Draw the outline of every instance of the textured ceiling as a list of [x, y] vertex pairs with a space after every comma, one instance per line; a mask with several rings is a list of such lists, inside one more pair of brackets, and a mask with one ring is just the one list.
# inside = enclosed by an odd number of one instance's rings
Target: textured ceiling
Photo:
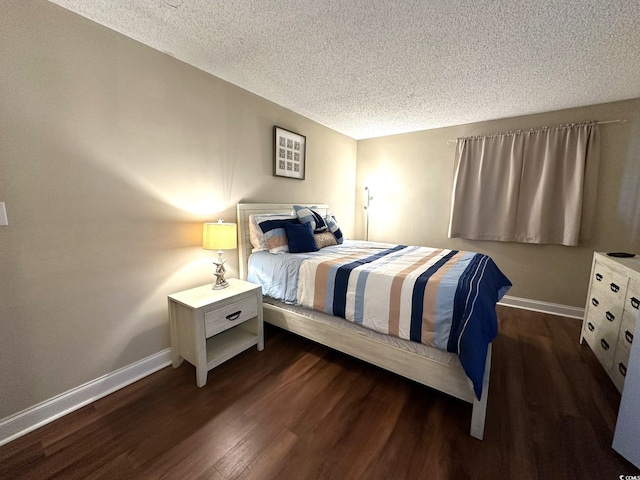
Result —
[[373, 0], [167, 0], [51, 0], [57, 4], [356, 139], [387, 135], [640, 97], [640, 0], [425, 0], [411, 1]]

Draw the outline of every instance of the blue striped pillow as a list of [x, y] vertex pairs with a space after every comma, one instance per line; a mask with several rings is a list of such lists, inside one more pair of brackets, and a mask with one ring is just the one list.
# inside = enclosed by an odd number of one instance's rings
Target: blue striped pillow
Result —
[[278, 219], [270, 219], [261, 221], [257, 224], [263, 235], [263, 240], [269, 252], [275, 254], [285, 253], [289, 252], [288, 241], [286, 230], [285, 231], [286, 224], [299, 224], [298, 220], [294, 217], [290, 218]]
[[300, 223], [309, 223], [312, 228], [314, 233], [320, 233], [326, 231], [328, 227], [323, 217], [316, 211], [312, 208], [295, 205], [293, 207]]
[[289, 252], [288, 239], [286, 233], [285, 228], [277, 228], [269, 231], [264, 234], [264, 240], [267, 246], [269, 252], [275, 254], [285, 253]]
[[[284, 225], [270, 222], [268, 223], [264, 223], [265, 222], [273, 220], [285, 220], [298, 222], [296, 215], [276, 214], [253, 214], [248, 218], [250, 219], [249, 224], [250, 240], [253, 246], [252, 253], [265, 250], [269, 250], [269, 246], [266, 244], [265, 235], [266, 231], [276, 228], [282, 228], [282, 234], [284, 234]], [[264, 229], [260, 227], [263, 223]], [[274, 245], [274, 241], [272, 241], [272, 246]], [[271, 233], [271, 237], [275, 236]]]
[[336, 238], [337, 244], [342, 244], [344, 240], [343, 235], [336, 220], [335, 216], [329, 214], [325, 219], [328, 229], [332, 233], [333, 233]]

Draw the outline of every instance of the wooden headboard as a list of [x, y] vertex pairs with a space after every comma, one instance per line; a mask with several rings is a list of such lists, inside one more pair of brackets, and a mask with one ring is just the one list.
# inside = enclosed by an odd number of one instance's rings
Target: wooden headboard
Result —
[[[246, 280], [248, 268], [248, 259], [252, 251], [253, 247], [250, 240], [249, 229], [249, 217], [253, 214], [273, 213], [286, 214], [292, 214], [294, 203], [289, 204], [252, 204], [245, 203], [237, 205], [238, 241], [239, 263], [239, 274], [241, 279]], [[297, 205], [312, 207], [324, 216], [328, 214], [328, 205], [317, 203], [312, 204], [306, 203], [295, 203]]]

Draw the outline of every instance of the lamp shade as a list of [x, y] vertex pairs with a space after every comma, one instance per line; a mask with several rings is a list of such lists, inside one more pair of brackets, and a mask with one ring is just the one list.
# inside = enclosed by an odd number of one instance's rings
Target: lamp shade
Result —
[[203, 249], [218, 250], [235, 249], [237, 246], [237, 238], [236, 223], [226, 223], [219, 222], [215, 223], [205, 223], [203, 226]]

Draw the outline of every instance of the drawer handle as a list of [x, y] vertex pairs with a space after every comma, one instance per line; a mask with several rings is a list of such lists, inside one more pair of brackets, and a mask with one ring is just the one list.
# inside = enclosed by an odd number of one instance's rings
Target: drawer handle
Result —
[[594, 325], [590, 322], [588, 322], [588, 328], [592, 333], [595, 329]]
[[597, 281], [602, 281], [603, 276], [601, 274], [597, 273], [596, 273], [595, 277]]
[[615, 320], [615, 316], [609, 311], [607, 311], [605, 315], [608, 321], [613, 322]]
[[599, 305], [599, 301], [595, 298], [594, 299], [593, 297], [591, 301], [593, 305], [597, 307]]
[[626, 376], [627, 369], [625, 365], [623, 363], [619, 363], [619, 366], [618, 366], [620, 373], [624, 376]]
[[625, 338], [627, 342], [631, 344], [633, 341], [633, 339], [634, 335], [628, 330], [626, 330], [625, 333]]
[[230, 321], [234, 321], [238, 319], [239, 318], [241, 314], [241, 310], [236, 312], [235, 312], [226, 316], [226, 319]]
[[613, 283], [611, 283], [610, 286], [611, 290], [615, 293], [617, 293], [618, 292], [620, 288], [617, 284]]
[[638, 309], [640, 308], [640, 301], [638, 298], [634, 297], [633, 296], [630, 300], [630, 302], [633, 308]]
[[605, 339], [601, 339], [601, 345], [604, 350], [608, 350], [610, 347], [608, 343], [607, 343]]

